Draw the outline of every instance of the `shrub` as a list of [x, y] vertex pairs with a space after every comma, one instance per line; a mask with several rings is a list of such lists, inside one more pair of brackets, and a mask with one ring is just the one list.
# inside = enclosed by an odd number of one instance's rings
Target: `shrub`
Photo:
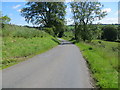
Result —
[[116, 26], [108, 25], [106, 26], [105, 26], [102, 28], [103, 32], [102, 39], [104, 39], [108, 41], [115, 41], [117, 38], [117, 29], [114, 27]]

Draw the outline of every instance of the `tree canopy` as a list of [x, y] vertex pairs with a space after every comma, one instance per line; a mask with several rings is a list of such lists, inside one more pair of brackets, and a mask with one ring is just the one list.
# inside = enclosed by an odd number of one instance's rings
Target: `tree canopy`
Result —
[[3, 16], [2, 15], [0, 12], [0, 23], [4, 24], [8, 24], [11, 20], [7, 15]]
[[115, 41], [117, 39], [117, 35], [118, 33], [117, 28], [113, 25], [107, 25], [102, 28], [103, 32], [102, 38], [105, 40], [111, 41]]
[[62, 31], [60, 30], [65, 31], [63, 30], [64, 29], [59, 30], [58, 23], [61, 28], [63, 24], [64, 26], [65, 20], [64, 22], [66, 11], [65, 12], [66, 6], [64, 3], [65, 2], [28, 2], [27, 4], [26, 2], [26, 7], [22, 9], [21, 13], [22, 13], [21, 15], [26, 18], [25, 19], [28, 23], [32, 22], [30, 23], [37, 25], [41, 25], [45, 27], [53, 27], [53, 26], [57, 29], [54, 29], [54, 31], [56, 35], [60, 33]]
[[23, 8], [21, 12], [23, 17], [25, 17], [25, 19], [28, 23], [30, 22], [37, 25], [41, 25], [48, 26], [48, 27], [53, 25], [57, 20], [58, 19], [62, 20], [63, 22], [64, 20], [66, 11], [65, 13], [65, 9], [66, 7], [65, 4], [63, 2], [29, 2], [27, 3], [25, 8]]
[[[76, 39], [81, 38], [85, 41], [85, 40], [89, 40], [92, 34], [90, 28], [89, 29], [90, 25], [94, 22], [92, 21], [99, 20], [100, 20], [106, 16], [107, 14], [106, 12], [101, 10], [103, 6], [100, 2], [91, 2], [87, 0], [83, 2], [73, 2], [71, 3], [71, 7], [74, 17], [73, 15], [75, 26], [75, 35]], [[81, 37], [78, 37], [78, 35], [79, 33], [80, 34], [79, 36]]]

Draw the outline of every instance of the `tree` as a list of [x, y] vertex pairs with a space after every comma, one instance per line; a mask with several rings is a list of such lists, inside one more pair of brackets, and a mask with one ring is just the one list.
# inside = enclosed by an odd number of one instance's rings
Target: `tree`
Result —
[[56, 29], [54, 32], [59, 36], [57, 37], [62, 37], [66, 28], [66, 25], [65, 27], [64, 22], [58, 19], [58, 20], [55, 21], [55, 25]]
[[111, 25], [106, 25], [108, 26], [104, 26], [102, 30], [103, 30], [103, 37], [102, 35], [103, 39], [110, 41], [115, 41], [117, 38], [117, 28], [116, 27]]
[[117, 33], [117, 39], [120, 40], [120, 25], [118, 25], [117, 30], [118, 35]]
[[4, 24], [8, 24], [9, 23], [11, 19], [6, 15], [7, 16], [0, 16], [0, 23]]
[[[55, 26], [56, 30], [58, 30], [57, 26], [56, 25], [57, 22], [60, 26], [62, 22], [64, 25], [64, 21], [66, 12], [65, 10], [66, 6], [63, 2], [29, 2], [27, 3], [25, 8], [23, 8], [21, 12], [23, 17], [25, 17], [25, 20], [29, 23], [31, 22], [32, 24], [39, 25], [43, 25], [45, 27], [50, 27]], [[59, 32], [60, 34], [60, 31], [55, 31], [56, 36]]]
[[0, 28], [3, 28], [4, 26], [4, 24], [8, 24], [11, 20], [7, 15], [3, 16], [1, 10], [0, 12]]
[[73, 2], [71, 3], [71, 7], [74, 17], [73, 15], [75, 26], [75, 37], [78, 41], [78, 37], [79, 38], [85, 41], [86, 40], [90, 40], [93, 38], [89, 38], [93, 35], [91, 30], [90, 28], [93, 22], [93, 21], [98, 20], [100, 20], [108, 14], [106, 12], [101, 10], [101, 8], [104, 6], [99, 2], [90, 2], [87, 0], [83, 2]]

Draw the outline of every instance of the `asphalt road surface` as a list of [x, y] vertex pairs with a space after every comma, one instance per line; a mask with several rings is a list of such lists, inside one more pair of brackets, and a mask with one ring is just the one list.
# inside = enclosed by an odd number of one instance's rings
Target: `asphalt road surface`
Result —
[[3, 70], [2, 73], [2, 88], [92, 88], [89, 71], [87, 67], [86, 63], [81, 54], [78, 47], [73, 44], [69, 44], [71, 43], [63, 40], [60, 41], [62, 41], [61, 45], [59, 45], [56, 47], [42, 54], [35, 56], [32, 58], [30, 58], [30, 59], [15, 65]]

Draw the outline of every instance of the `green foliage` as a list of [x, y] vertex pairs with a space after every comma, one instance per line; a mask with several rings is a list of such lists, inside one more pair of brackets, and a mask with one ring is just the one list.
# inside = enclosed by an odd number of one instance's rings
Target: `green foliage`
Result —
[[22, 9], [21, 14], [22, 12], [22, 16], [25, 17], [25, 18], [27, 22], [31, 22], [35, 24], [42, 24], [46, 26], [52, 26], [52, 25], [56, 19], [64, 19], [64, 18], [66, 11], [65, 13], [66, 4], [65, 6], [64, 2], [27, 2], [26, 5], [26, 7]]
[[110, 41], [115, 41], [117, 38], [117, 32], [118, 32], [116, 27], [112, 25], [108, 25], [106, 26], [105, 26], [102, 28], [103, 32], [103, 37], [102, 35], [103, 39]]
[[70, 40], [74, 39], [74, 26], [66, 26], [65, 28], [64, 35], [62, 37], [63, 39]]
[[57, 36], [61, 38], [63, 35], [66, 28], [66, 26], [65, 26], [63, 21], [61, 20], [56, 20], [56, 25], [55, 23], [56, 30], [57, 31], [55, 31]]
[[71, 25], [67, 26], [66, 27], [66, 31], [74, 31], [74, 26], [69, 26]]
[[[45, 27], [48, 27], [44, 30], [48, 33], [54, 36], [62, 37], [64, 33], [65, 28], [64, 23], [66, 22], [64, 22], [66, 11], [65, 12], [66, 5], [62, 2], [29, 2], [25, 4], [27, 5], [25, 6], [29, 6], [24, 8], [23, 8], [21, 12], [23, 17], [25, 17], [26, 21], [29, 22], [30, 22], [37, 25], [41, 25]], [[47, 28], [52, 28], [50, 29]], [[53, 31], [52, 29], [53, 27]], [[54, 34], [53, 32], [54, 30]]]
[[0, 16], [0, 23], [7, 24], [12, 20], [6, 15], [7, 16]]
[[[84, 33], [84, 31], [82, 25], [79, 25], [76, 29], [76, 34], [79, 41], [83, 40], [81, 39], [83, 38], [90, 38], [86, 41], [91, 41], [93, 39], [101, 39], [102, 32], [101, 27], [101, 25], [97, 25], [99, 24], [95, 25], [89, 25], [88, 28], [89, 32]], [[71, 39], [72, 39], [76, 38], [74, 36], [75, 32], [74, 31], [74, 26], [67, 26], [67, 28], [65, 32], [64, 33], [64, 39], [70, 40]], [[85, 36], [86, 37], [84, 37], [84, 36]], [[68, 39], [68, 38], [69, 38], [69, 39]]]
[[63, 37], [61, 38], [64, 38], [66, 40], [70, 40], [74, 38], [74, 35], [72, 31], [65, 31]]
[[97, 39], [101, 39], [102, 33], [102, 31], [100, 25], [96, 24], [98, 25], [89, 25], [88, 30], [89, 30], [89, 34], [90, 34], [88, 38], [90, 38], [90, 40]]
[[72, 2], [71, 5], [72, 10], [74, 17], [73, 15], [75, 26], [75, 37], [77, 40], [81, 40], [82, 39], [84, 41], [89, 40], [90, 42], [93, 38], [92, 36], [93, 34], [91, 30], [91, 26], [92, 22], [96, 20], [100, 20], [106, 16], [107, 14], [108, 13], [104, 12], [101, 10], [103, 6], [100, 2], [90, 2], [87, 0], [83, 2]]
[[65, 12], [66, 6], [64, 2], [29, 2], [25, 5], [28, 7], [23, 8], [21, 12], [23, 17], [25, 17], [25, 20], [28, 22], [30, 22], [37, 25], [41, 25], [45, 27], [49, 27], [49, 28], [54, 26], [56, 29], [53, 30], [56, 36], [59, 35], [57, 36], [62, 36], [64, 31], [64, 22], [66, 11]]
[[117, 31], [118, 29], [117, 34], [118, 32], [117, 37], [120, 42], [120, 25], [118, 25], [117, 29]]
[[82, 43], [84, 42], [77, 43], [77, 46], [79, 46], [81, 51], [82, 51], [82, 53], [86, 60], [87, 60], [91, 70], [92, 70], [93, 76], [96, 81], [96, 85], [99, 87], [104, 88], [118, 88], [118, 66], [119, 68], [118, 63], [118, 43], [114, 42], [110, 42], [97, 40], [94, 40], [90, 43]]

